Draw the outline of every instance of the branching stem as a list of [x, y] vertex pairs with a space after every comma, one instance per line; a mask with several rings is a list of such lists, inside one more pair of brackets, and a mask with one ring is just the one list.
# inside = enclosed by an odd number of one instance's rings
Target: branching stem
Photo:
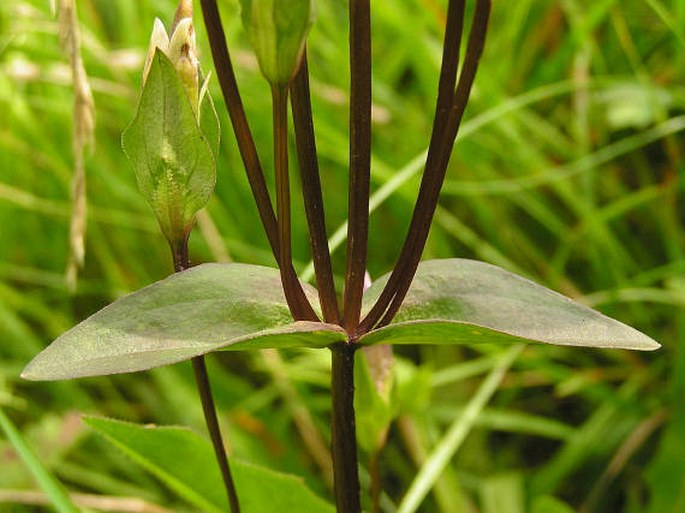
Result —
[[408, 233], [397, 263], [379, 298], [359, 327], [358, 333], [366, 333], [380, 322], [380, 326], [388, 324], [399, 308], [409, 288], [425, 245], [459, 126], [466, 107], [484, 45], [491, 4], [490, 0], [478, 0], [474, 14], [464, 63], [455, 91], [454, 86], [458, 61], [453, 61], [458, 58], [463, 23], [463, 0], [451, 0], [449, 6], [436, 117], [424, 173]]
[[274, 255], [281, 271], [289, 288], [286, 292], [289, 307], [295, 320], [305, 320], [316, 321], [318, 318], [311, 306], [298, 280], [290, 259], [282, 262], [280, 258], [279, 229], [252, 134], [248, 124], [232, 65], [216, 0], [201, 0], [201, 5], [215, 68], [229, 114], [253, 196], [255, 200], [261, 220]]
[[[449, 0], [443, 55], [434, 123], [423, 177], [407, 235], [396, 265], [378, 300], [364, 319], [360, 320], [368, 241], [371, 144], [371, 41], [370, 0], [349, 0], [350, 32], [350, 121], [347, 262], [341, 314], [338, 306], [329, 251], [327, 246], [321, 187], [315, 146], [306, 55], [298, 72], [290, 85], [272, 86], [274, 151], [276, 182], [276, 214], [273, 208], [239, 93], [215, 0], [200, 0], [215, 66], [259, 213], [280, 270], [285, 295], [293, 317], [298, 320], [319, 320], [297, 279], [292, 263], [290, 203], [287, 138], [287, 103], [290, 90], [304, 198], [320, 300], [325, 321], [341, 324], [349, 335], [349, 341], [332, 346], [332, 449], [337, 513], [361, 513], [354, 406], [354, 366], [355, 340], [361, 335], [390, 322], [404, 299], [415, 273], [425, 245], [456, 136], [469, 96], [483, 48], [492, 0], [477, 0], [461, 74], [457, 77], [464, 21], [465, 0]], [[204, 406], [208, 425], [221, 465], [219, 425], [210, 427], [211, 413], [216, 419], [203, 360], [193, 360]], [[374, 461], [374, 511], [378, 510], [380, 494], [378, 461]]]

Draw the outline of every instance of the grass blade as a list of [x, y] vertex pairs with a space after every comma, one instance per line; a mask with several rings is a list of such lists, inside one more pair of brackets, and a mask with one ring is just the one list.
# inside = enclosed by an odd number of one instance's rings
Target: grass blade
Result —
[[61, 484], [42, 463], [23, 438], [17, 429], [0, 407], [0, 426], [17, 453], [24, 462], [35, 478], [37, 482], [49, 498], [58, 513], [78, 513], [78, 509], [73, 504], [66, 491]]

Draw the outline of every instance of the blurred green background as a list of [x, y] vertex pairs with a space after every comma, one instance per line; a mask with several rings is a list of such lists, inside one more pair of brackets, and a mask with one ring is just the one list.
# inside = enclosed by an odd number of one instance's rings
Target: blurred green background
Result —
[[[685, 331], [685, 262], [683, 189], [685, 137], [685, 1], [494, 0], [488, 42], [424, 257], [466, 257], [484, 260], [531, 278], [632, 325], [664, 344], [654, 354], [539, 346], [527, 348], [517, 360], [420, 510], [424, 512], [540, 513], [577, 512], [685, 512]], [[67, 56], [60, 46], [58, 18], [48, 0], [3, 0], [0, 11], [0, 406], [41, 460], [70, 492], [104, 497], [111, 511], [193, 511], [186, 502], [83, 426], [80, 413], [95, 413], [138, 422], [187, 425], [205, 435], [189, 365], [184, 364], [140, 374], [54, 383], [26, 383], [17, 377], [25, 364], [57, 335], [114, 299], [172, 272], [167, 248], [120, 147], [120, 133], [133, 116], [140, 88], [142, 62], [155, 15], [169, 24], [176, 6], [165, 0], [78, 0], [83, 62], [95, 97], [96, 141], [86, 158], [88, 213], [86, 261], [73, 294], [66, 285], [71, 204], [73, 90]], [[432, 122], [446, 4], [444, 0], [373, 0], [374, 139], [372, 189], [376, 197], [371, 222], [369, 270], [374, 279], [392, 268], [408, 225]], [[329, 401], [328, 352], [292, 351], [281, 354], [218, 354], [209, 358], [209, 368], [232, 454], [301, 476], [321, 495], [330, 497], [327, 453]], [[393, 511], [426, 455], [435, 447], [505, 348], [482, 346], [397, 349], [397, 363], [411, 386], [382, 456], [385, 511]], [[319, 17], [308, 42], [315, 118], [329, 231], [332, 235], [346, 218], [347, 112], [348, 74], [346, 4], [318, 0]], [[223, 126], [217, 190], [191, 239], [192, 263], [229, 259], [273, 266], [214, 76], [210, 84]], [[270, 93], [245, 42], [236, 0], [219, 1], [243, 97], [268, 180], [272, 183]], [[24, 462], [0, 430], [0, 512], [50, 511]], [[301, 201], [294, 200], [294, 252], [298, 268], [306, 277], [309, 254]], [[205, 72], [212, 68], [199, 11], [195, 21]], [[333, 254], [338, 279], [344, 270], [344, 249]]]

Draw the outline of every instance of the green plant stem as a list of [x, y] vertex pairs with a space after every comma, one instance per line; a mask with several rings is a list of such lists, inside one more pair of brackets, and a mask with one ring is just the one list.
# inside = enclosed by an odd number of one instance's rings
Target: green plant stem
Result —
[[290, 297], [288, 303], [295, 320], [318, 320], [298, 280], [291, 261], [281, 262], [280, 255], [278, 223], [273, 209], [253, 137], [248, 124], [232, 65], [218, 8], [215, 0], [201, 0], [202, 10], [215, 68], [229, 114], [252, 193], [266, 234], [274, 255], [283, 274], [287, 276]]
[[350, 134], [347, 255], [347, 266], [344, 293], [344, 325], [349, 334], [354, 334], [359, 321], [367, 254], [368, 236], [371, 143], [371, 49], [370, 4], [369, 0], [350, 0], [349, 5], [350, 27], [349, 39], [350, 49]]
[[334, 492], [337, 513], [361, 513], [360, 494], [354, 402], [354, 359], [355, 345], [351, 343], [341, 343], [331, 347], [332, 359], [332, 397], [331, 448], [334, 472]]
[[[237, 493], [231, 472], [227, 454], [223, 442], [206, 367], [204, 355], [191, 358], [197, 388], [200, 396], [205, 421], [220, 470], [226, 491], [231, 513], [241, 513]], [[183, 244], [171, 245], [175, 272], [181, 272], [189, 268], [187, 237]]]
[[[380, 326], [388, 324], [396, 313], [405, 297], [417, 268], [428, 234], [460, 123], [466, 107], [484, 45], [491, 4], [489, 0], [479, 0], [476, 5], [463, 68], [454, 92], [450, 95], [456, 74], [456, 63], [451, 62], [458, 56], [458, 40], [462, 40], [463, 8], [460, 1], [450, 2], [444, 49], [447, 59], [443, 60], [436, 117], [424, 173], [409, 229], [397, 263], [379, 298], [361, 324], [358, 332], [363, 333], [369, 331], [380, 321]], [[444, 107], [449, 98], [449, 111]]]
[[287, 136], [287, 88], [273, 84], [271, 89], [272, 97], [274, 163], [276, 180], [276, 206], [278, 230], [278, 259], [281, 264], [281, 277], [286, 297], [289, 304], [291, 301], [290, 295], [291, 285], [288, 275], [282, 271], [292, 261], [291, 246], [291, 224], [289, 178]]
[[290, 272], [292, 266], [291, 231], [291, 216], [287, 137], [288, 133], [287, 115], [288, 107], [288, 87], [281, 85], [272, 85], [273, 117], [274, 160], [276, 180], [276, 203], [279, 240], [278, 253], [279, 266], [284, 293], [294, 319], [318, 320], [317, 316], [303, 293], [297, 294], [302, 291], [295, 272]]
[[323, 316], [326, 322], [340, 324], [339, 308], [334, 283], [332, 267], [325, 222], [324, 206], [318, 164], [309, 86], [309, 77], [306, 51], [299, 68], [290, 86], [292, 113], [304, 203], [309, 228], [312, 257]]

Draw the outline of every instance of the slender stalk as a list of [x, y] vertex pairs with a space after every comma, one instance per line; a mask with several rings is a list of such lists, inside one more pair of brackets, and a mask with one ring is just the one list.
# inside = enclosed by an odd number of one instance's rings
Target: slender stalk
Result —
[[277, 223], [252, 134], [248, 124], [244, 108], [237, 84], [216, 0], [202, 0], [200, 1], [215, 68], [231, 121], [251, 189], [256, 202], [260, 217], [270, 244], [275, 255], [278, 255], [278, 232]]
[[339, 324], [340, 320], [339, 308], [334, 284], [332, 267], [325, 222], [323, 199], [318, 164], [309, 86], [309, 77], [306, 51], [299, 69], [290, 86], [292, 112], [304, 203], [310, 234], [310, 241], [317, 285], [324, 321]]
[[[463, 30], [465, 0], [449, 0], [443, 46], [441, 67], [435, 113], [424, 174], [425, 180], [428, 180], [430, 165], [435, 159], [435, 154], [445, 136], [445, 128], [448, 122], [454, 96]], [[416, 230], [411, 224], [400, 256], [391, 276], [374, 306], [362, 323], [361, 330], [369, 331], [380, 318], [396, 294], [401, 281], [406, 274], [406, 258], [402, 257], [410, 252], [410, 248], [414, 248], [416, 244]], [[425, 186], [422, 180], [422, 188]]]
[[281, 262], [280, 256], [278, 223], [275, 216], [254, 141], [247, 120], [232, 65], [216, 0], [201, 0], [201, 5], [215, 68], [229, 114], [248, 179], [258, 210], [265, 231], [275, 257], [290, 289], [285, 293], [291, 313], [296, 320], [319, 320], [309, 303], [297, 278], [291, 260]]
[[356, 331], [360, 314], [367, 254], [368, 235], [371, 140], [371, 51], [370, 0], [350, 0], [349, 5], [350, 27], [349, 41], [350, 45], [350, 69], [351, 73], [350, 92], [350, 165], [348, 207], [347, 267], [344, 294], [344, 326], [351, 335]]
[[380, 326], [387, 325], [398, 311], [410, 286], [422, 254], [437, 205], [440, 192], [459, 127], [469, 100], [470, 94], [484, 46], [491, 5], [491, 0], [479, 0], [475, 10], [463, 68], [459, 78], [448, 122], [445, 128], [445, 136], [436, 153], [434, 177], [427, 186], [425, 197], [421, 198], [421, 190], [417, 202], [423, 201], [422, 208], [415, 212], [418, 219], [416, 232], [416, 241], [406, 257], [405, 274], [391, 303], [380, 322]]
[[332, 357], [332, 419], [331, 423], [332, 439], [332, 452], [334, 472], [334, 491], [337, 513], [361, 513], [360, 497], [354, 403], [354, 359], [355, 345], [351, 343], [342, 343], [331, 347]]
[[[230, 508], [230, 513], [241, 513], [237, 494], [230, 469], [228, 458], [223, 442], [205, 363], [204, 354], [191, 359], [198, 391], [200, 397], [206, 424], [214, 450], [216, 459], [220, 469]], [[180, 243], [171, 246], [175, 272], [180, 272], [189, 268], [188, 251], [188, 238]]]
[[[461, 1], [450, 2], [445, 39], [444, 56], [441, 74], [438, 103], [435, 122], [424, 173], [411, 222], [398, 262], [378, 300], [360, 326], [358, 332], [362, 333], [371, 330], [380, 319], [380, 325], [388, 324], [399, 308], [409, 288], [425, 245], [456, 136], [471, 90], [484, 44], [490, 9], [490, 0], [478, 0], [473, 18], [464, 65], [455, 92], [450, 95], [448, 91], [453, 91], [457, 63], [450, 61], [458, 56], [458, 43], [461, 39], [463, 20], [463, 6]], [[449, 109], [445, 110], [445, 105], [449, 99]]]
[[225, 451], [212, 394], [204, 357], [203, 355], [192, 358], [192, 362], [196, 383], [201, 400], [206, 424], [208, 429], [214, 450], [216, 459], [219, 465], [222, 477], [228, 498], [231, 513], [240, 513], [240, 508], [237, 493], [231, 473], [227, 455]]
[[[276, 181], [276, 205], [278, 232], [278, 260], [282, 265], [282, 270], [292, 261], [291, 246], [291, 222], [288, 158], [287, 137], [287, 88], [279, 86], [272, 86], [271, 90], [272, 96], [272, 118], [275, 175]], [[290, 295], [291, 285], [289, 277], [286, 273], [280, 272], [286, 297]]]
[[170, 249], [172, 254], [174, 269], [175, 272], [180, 272], [189, 268], [188, 243], [188, 235], [183, 240], [173, 243], [170, 240]]
[[286, 299], [293, 315], [297, 319], [319, 320], [305, 296], [295, 273], [290, 271], [292, 267], [291, 238], [291, 219], [287, 135], [287, 124], [288, 90], [287, 86], [272, 85], [274, 156], [276, 183], [276, 196], [279, 243], [278, 248], [278, 257], [281, 279]]

